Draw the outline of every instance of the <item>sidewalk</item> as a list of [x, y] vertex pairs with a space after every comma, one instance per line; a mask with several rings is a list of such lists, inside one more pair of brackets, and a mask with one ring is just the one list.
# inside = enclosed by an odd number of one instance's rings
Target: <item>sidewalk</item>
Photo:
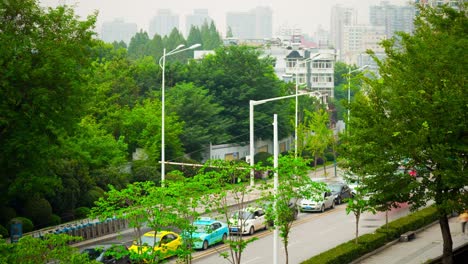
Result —
[[[408, 242], [401, 242], [395, 241], [390, 243], [381, 250], [379, 250], [370, 254], [373, 254], [362, 260], [353, 262], [353, 264], [398, 264], [402, 263], [409, 264], [416, 264], [425, 263], [429, 260], [434, 259], [442, 255], [442, 250], [443, 242], [440, 227], [438, 221], [436, 223], [417, 233], [416, 234], [416, 238]], [[456, 217], [449, 218], [449, 222], [453, 243], [453, 249], [468, 243], [468, 235], [463, 235], [460, 224]]]

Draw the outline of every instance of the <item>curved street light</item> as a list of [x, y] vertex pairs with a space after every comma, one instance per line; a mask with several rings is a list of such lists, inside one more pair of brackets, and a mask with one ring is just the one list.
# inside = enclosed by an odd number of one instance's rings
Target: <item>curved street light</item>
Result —
[[161, 87], [162, 98], [161, 123], [161, 186], [164, 186], [165, 174], [165, 65], [166, 57], [172, 55], [188, 50], [192, 50], [201, 46], [201, 44], [195, 44], [187, 48], [182, 48], [186, 45], [181, 44], [174, 49], [166, 53], [166, 48], [163, 49], [163, 54], [159, 61], [159, 65], [162, 70], [162, 89]]

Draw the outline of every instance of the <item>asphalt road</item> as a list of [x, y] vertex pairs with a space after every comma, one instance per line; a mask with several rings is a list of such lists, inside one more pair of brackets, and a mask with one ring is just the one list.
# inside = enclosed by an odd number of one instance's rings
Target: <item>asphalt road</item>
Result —
[[[345, 211], [346, 205], [339, 205], [334, 209], [328, 210], [324, 213], [301, 213], [295, 222], [290, 235], [289, 249], [289, 263], [299, 263], [311, 257], [349, 240], [353, 239], [355, 235], [355, 218], [353, 214], [347, 215]], [[273, 231], [264, 231], [254, 234], [260, 239], [248, 245], [242, 256], [242, 263], [247, 264], [254, 264], [273, 263]], [[204, 251], [198, 251], [193, 254], [194, 258], [193, 263], [216, 264], [229, 262], [219, 255], [219, 252], [228, 248], [224, 245], [219, 245]], [[377, 228], [385, 223], [385, 213], [378, 213], [374, 215], [370, 214], [364, 214], [361, 218], [359, 226], [359, 235], [372, 232]], [[402, 205], [402, 208], [395, 209], [389, 212], [389, 221], [393, 220], [408, 214], [409, 210], [406, 205]], [[285, 258], [284, 247], [280, 238], [278, 257], [278, 263], [285, 263]], [[175, 263], [174, 259], [171, 263]]]

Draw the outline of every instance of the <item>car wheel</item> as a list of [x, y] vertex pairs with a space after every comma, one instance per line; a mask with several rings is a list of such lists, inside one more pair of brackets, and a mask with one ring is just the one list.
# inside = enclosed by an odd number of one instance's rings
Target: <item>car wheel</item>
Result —
[[202, 247], [203, 250], [206, 250], [207, 249], [209, 245], [207, 240], [204, 240]]
[[252, 225], [249, 231], [249, 235], [253, 235], [255, 231], [254, 225], [253, 227]]
[[323, 213], [325, 210], [325, 206], [326, 205], [322, 204], [320, 212]]
[[225, 232], [222, 237], [222, 243], [226, 243], [225, 242], [227, 238], [227, 234]]

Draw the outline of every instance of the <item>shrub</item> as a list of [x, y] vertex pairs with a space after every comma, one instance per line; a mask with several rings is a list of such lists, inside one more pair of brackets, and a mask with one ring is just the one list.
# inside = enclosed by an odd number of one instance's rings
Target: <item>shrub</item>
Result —
[[49, 218], [48, 225], [51, 226], [55, 226], [61, 224], [61, 220], [60, 216], [59, 216], [55, 214], [51, 214]]
[[84, 206], [89, 207], [93, 206], [95, 201], [96, 201], [105, 194], [104, 190], [97, 186], [94, 186], [94, 187], [87, 191], [84, 195], [80, 204]]
[[74, 212], [75, 219], [81, 219], [85, 218], [89, 215], [90, 211], [91, 210], [87, 207], [79, 207], [75, 209]]
[[30, 219], [38, 226], [46, 226], [52, 214], [52, 207], [49, 202], [49, 201], [44, 198], [32, 197], [31, 199], [26, 202], [24, 209], [24, 215]]
[[352, 241], [347, 242], [313, 257], [301, 263], [304, 264], [336, 264], [349, 263], [358, 258], [362, 253], [364, 251], [362, 246], [359, 244], [355, 244], [353, 239]]
[[12, 219], [11, 219], [9, 224], [11, 225], [12, 224], [18, 222], [22, 223], [22, 228], [23, 233], [27, 233], [32, 231], [34, 230], [34, 226], [33, 222], [29, 219], [25, 217], [16, 217]]
[[8, 231], [4, 226], [0, 225], [0, 236], [4, 238], [8, 237], [9, 236], [9, 232]]
[[260, 162], [265, 166], [271, 166], [273, 165], [269, 159], [269, 158], [273, 156], [273, 155], [267, 152], [260, 152], [256, 154], [255, 153], [254, 160], [255, 164], [258, 164]]

